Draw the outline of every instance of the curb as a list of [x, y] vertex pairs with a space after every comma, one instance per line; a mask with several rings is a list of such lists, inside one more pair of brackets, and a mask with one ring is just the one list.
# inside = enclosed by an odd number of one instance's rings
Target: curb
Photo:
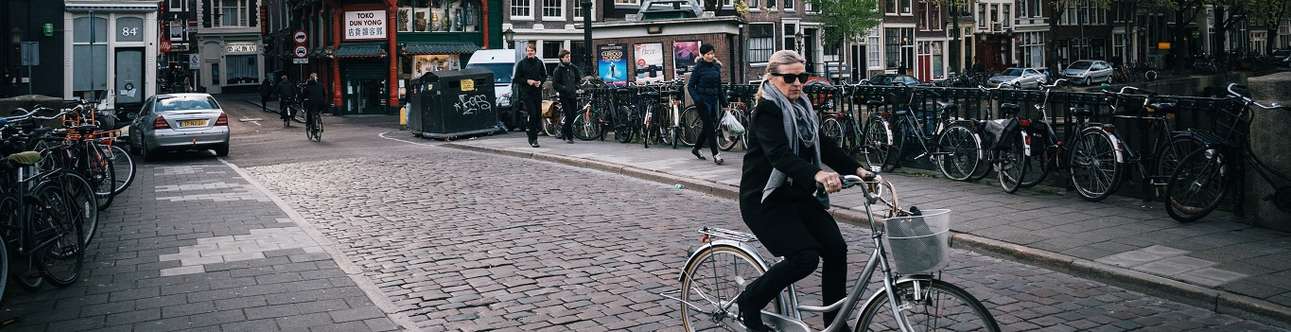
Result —
[[[1097, 281], [1222, 313], [1259, 321], [1281, 327], [1291, 327], [1291, 308], [1253, 297], [1190, 284], [1142, 272], [1085, 259], [960, 232], [953, 232], [951, 241], [953, 247], [1084, 277]], [[738, 187], [712, 181], [681, 177], [661, 172], [588, 159], [533, 152], [523, 152], [455, 143], [449, 143], [440, 146], [461, 150], [544, 161], [614, 173], [649, 181], [667, 184], [682, 184], [689, 190], [727, 199], [738, 199]], [[838, 220], [857, 225], [869, 226], [869, 221], [863, 213], [844, 207], [835, 206], [832, 213]]]

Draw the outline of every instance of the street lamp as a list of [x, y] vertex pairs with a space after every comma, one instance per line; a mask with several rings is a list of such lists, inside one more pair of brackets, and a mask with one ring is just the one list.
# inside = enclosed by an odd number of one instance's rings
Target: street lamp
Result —
[[515, 33], [513, 29], [509, 27], [503, 32], [503, 36], [506, 43], [506, 45], [511, 45], [514, 43]]

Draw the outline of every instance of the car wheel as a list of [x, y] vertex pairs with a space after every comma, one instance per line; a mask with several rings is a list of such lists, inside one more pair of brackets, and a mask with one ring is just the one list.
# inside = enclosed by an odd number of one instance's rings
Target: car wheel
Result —
[[1090, 86], [1092, 83], [1091, 79], [1088, 77], [1087, 77], [1083, 80], [1082, 85], [1086, 86]]
[[214, 149], [215, 152], [218, 157], [224, 157], [228, 156], [229, 152], [229, 146], [228, 142], [223, 144], [217, 145]]

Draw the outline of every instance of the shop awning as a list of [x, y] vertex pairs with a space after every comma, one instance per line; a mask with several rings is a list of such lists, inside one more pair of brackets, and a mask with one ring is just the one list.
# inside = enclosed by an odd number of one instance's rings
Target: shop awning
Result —
[[467, 42], [409, 42], [405, 44], [403, 53], [410, 55], [448, 54], [466, 54], [474, 52], [482, 48], [473, 43]]
[[387, 53], [382, 43], [343, 43], [335, 54], [335, 58], [367, 58], [384, 57]]

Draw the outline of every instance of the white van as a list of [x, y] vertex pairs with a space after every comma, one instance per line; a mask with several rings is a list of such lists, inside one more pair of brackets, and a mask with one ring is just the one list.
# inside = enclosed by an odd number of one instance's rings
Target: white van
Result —
[[517, 55], [516, 50], [510, 49], [485, 49], [474, 52], [467, 63], [466, 68], [480, 68], [490, 70], [494, 76], [495, 104], [499, 114], [499, 118], [508, 126], [512, 128], [522, 127], [520, 123], [514, 121], [516, 117], [512, 103], [512, 79], [515, 70]]

